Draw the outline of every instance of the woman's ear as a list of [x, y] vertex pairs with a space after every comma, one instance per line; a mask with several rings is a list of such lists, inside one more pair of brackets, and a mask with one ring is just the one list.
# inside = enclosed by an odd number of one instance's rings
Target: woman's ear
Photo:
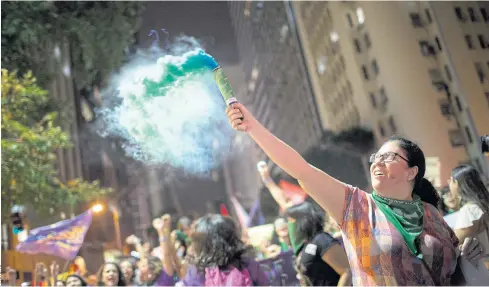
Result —
[[408, 180], [411, 181], [415, 179], [417, 175], [419, 170], [417, 166], [415, 166], [410, 168], [409, 167], [408, 176]]

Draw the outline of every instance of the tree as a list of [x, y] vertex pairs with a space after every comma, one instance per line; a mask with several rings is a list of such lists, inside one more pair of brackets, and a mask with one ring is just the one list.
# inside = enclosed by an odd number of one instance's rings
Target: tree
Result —
[[50, 98], [47, 92], [39, 87], [31, 73], [26, 73], [23, 78], [19, 78], [16, 72], [12, 72], [2, 69], [1, 88], [1, 114], [2, 118], [1, 127], [2, 136], [1, 140], [2, 158], [1, 164], [2, 202], [2, 210], [9, 210], [13, 204], [30, 204], [39, 212], [44, 212], [53, 208], [99, 197], [111, 191], [100, 187], [98, 181], [88, 182], [79, 179], [74, 179], [67, 182], [62, 182], [58, 179], [55, 164], [57, 150], [70, 147], [69, 136], [55, 122], [57, 114], [53, 112], [42, 113]]
[[143, 5], [138, 1], [34, 1], [30, 2], [2, 1], [1, 11], [2, 17], [1, 47], [2, 51], [2, 67], [11, 71], [16, 70], [23, 74], [30, 70], [39, 81], [41, 87], [46, 87], [50, 80], [49, 67], [55, 54], [56, 45], [68, 44], [71, 52], [71, 68], [77, 89], [89, 88], [102, 79], [106, 79], [111, 72], [121, 66], [126, 58], [127, 52], [135, 41], [134, 35], [139, 29], [139, 20]]

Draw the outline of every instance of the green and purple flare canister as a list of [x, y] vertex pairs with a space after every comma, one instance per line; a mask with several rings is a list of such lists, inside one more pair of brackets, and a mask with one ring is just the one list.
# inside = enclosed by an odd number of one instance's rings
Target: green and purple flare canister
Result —
[[234, 93], [222, 68], [219, 66], [213, 70], [214, 76], [215, 81], [225, 101], [228, 106], [234, 103], [238, 102], [234, 95]]

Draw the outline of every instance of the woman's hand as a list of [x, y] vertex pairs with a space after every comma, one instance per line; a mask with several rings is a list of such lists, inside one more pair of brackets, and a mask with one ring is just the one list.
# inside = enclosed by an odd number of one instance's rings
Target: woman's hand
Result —
[[227, 107], [226, 112], [227, 115], [232, 128], [238, 131], [246, 132], [250, 131], [255, 121], [256, 121], [249, 111], [240, 103], [233, 103], [232, 105]]
[[474, 265], [478, 264], [480, 260], [488, 256], [484, 247], [475, 237], [466, 237], [462, 245], [460, 245], [461, 256], [468, 260], [470, 262]]

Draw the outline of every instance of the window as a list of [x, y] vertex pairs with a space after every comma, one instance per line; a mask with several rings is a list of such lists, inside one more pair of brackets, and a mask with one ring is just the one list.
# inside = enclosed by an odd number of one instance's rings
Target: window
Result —
[[446, 117], [448, 117], [452, 115], [451, 107], [450, 103], [448, 99], [444, 99], [440, 100], [440, 110], [442, 115]]
[[438, 51], [442, 51], [442, 46], [438, 36], [436, 36], [435, 39], [436, 44], [438, 49], [440, 50]]
[[418, 13], [410, 13], [410, 16], [412, 24], [415, 28], [423, 27], [422, 19]]
[[471, 7], [468, 8], [468, 13], [471, 21], [474, 22], [478, 22], [478, 20], [475, 13], [474, 9]]
[[362, 68], [363, 76], [365, 80], [369, 80], [369, 77], [367, 67], [364, 65], [362, 65]]
[[372, 69], [375, 75], [378, 75], [379, 71], [379, 69], [376, 59], [373, 59], [371, 63]]
[[479, 42], [482, 49], [486, 49], [488, 46], [487, 42], [484, 35], [480, 34], [479, 33], [478, 38]]
[[465, 130], [469, 143], [473, 143], [473, 140], [470, 130], [468, 126], [465, 126]]
[[461, 112], [463, 111], [462, 106], [462, 105], [458, 96], [455, 96], [455, 99], [458, 111]]
[[350, 13], [349, 13], [345, 16], [347, 16], [347, 20], [349, 24], [350, 27], [353, 27], [354, 26], [353, 21], [353, 20]]
[[464, 139], [460, 129], [455, 129], [457, 130], [453, 130], [449, 131], [449, 136], [452, 147], [456, 147], [463, 146], [464, 144]]
[[360, 25], [364, 23], [365, 21], [365, 16], [364, 12], [362, 8], [357, 8], [356, 11], [357, 20]]
[[480, 83], [484, 83], [485, 75], [484, 71], [482, 67], [482, 64], [480, 62], [476, 62], [478, 63], [475, 63], [476, 72], [477, 72], [479, 79]]
[[452, 83], [452, 77], [449, 67], [446, 65], [444, 66], [446, 77], [450, 83], [451, 81]]
[[466, 34], [465, 36], [465, 40], [469, 49], [474, 49], [472, 41], [471, 35]]
[[373, 108], [376, 108], [377, 107], [377, 103], [376, 98], [374, 93], [371, 93], [369, 94], [371, 103]]
[[364, 38], [365, 44], [367, 48], [370, 48], [371, 46], [371, 41], [368, 33], [365, 33]]
[[393, 134], [397, 133], [397, 127], [394, 120], [393, 116], [390, 116], [388, 121], [390, 129]]
[[382, 87], [381, 88], [379, 91], [380, 96], [382, 105], [386, 105], [388, 101], [388, 100], [385, 89], [386, 88]]
[[432, 23], [432, 19], [431, 14], [429, 10], [430, 9], [425, 9], [426, 18], [428, 22], [428, 23]]
[[437, 54], [433, 46], [428, 43], [430, 42], [426, 41], [422, 40], [423, 41], [419, 41], [420, 46], [422, 55], [425, 56], [429, 56]]
[[463, 13], [461, 8], [459, 7], [455, 7], [455, 13], [458, 19], [459, 20], [463, 22], [465, 22], [467, 19], [464, 13]]
[[484, 20], [484, 22], [489, 22], [489, 15], [484, 7], [481, 7], [480, 10], [482, 17]]
[[361, 53], [361, 47], [360, 42], [356, 37], [354, 40], [355, 48], [357, 52], [357, 53]]
[[379, 122], [379, 132], [382, 137], [386, 136], [385, 135], [385, 131], [383, 126], [381, 122]]
[[330, 33], [330, 38], [331, 42], [336, 43], [339, 41], [339, 35], [338, 33], [333, 31], [333, 32]]

